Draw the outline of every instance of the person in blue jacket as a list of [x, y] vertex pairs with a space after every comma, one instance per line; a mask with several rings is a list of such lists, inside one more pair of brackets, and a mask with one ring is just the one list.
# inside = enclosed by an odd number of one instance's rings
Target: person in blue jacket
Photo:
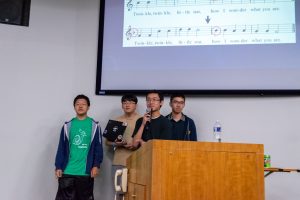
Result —
[[165, 117], [170, 120], [172, 124], [172, 139], [175, 140], [196, 141], [197, 141], [197, 134], [196, 127], [194, 121], [182, 112], [184, 107], [185, 107], [185, 94], [181, 94], [177, 93], [179, 94], [174, 94], [170, 96], [170, 102], [169, 104], [172, 109], [172, 112], [168, 115]]
[[72, 120], [64, 124], [61, 130], [58, 148], [57, 150], [55, 162], [55, 174], [58, 179], [58, 189], [56, 197], [56, 200], [93, 200], [94, 198], [93, 192], [94, 182], [94, 178], [98, 175], [101, 162], [103, 158], [102, 140], [100, 126], [99, 128], [98, 122], [95, 121], [87, 115], [90, 105], [90, 101], [88, 97], [84, 95], [79, 95], [75, 97], [73, 103], [76, 116]]

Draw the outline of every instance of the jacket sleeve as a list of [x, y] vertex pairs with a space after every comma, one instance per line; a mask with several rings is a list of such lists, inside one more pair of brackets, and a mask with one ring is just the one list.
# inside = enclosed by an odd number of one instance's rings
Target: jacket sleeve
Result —
[[97, 125], [97, 128], [95, 136], [95, 147], [93, 159], [94, 159], [93, 163], [93, 167], [97, 167], [100, 168], [100, 164], [102, 163], [103, 157], [103, 152], [102, 141], [102, 137], [101, 130], [99, 125]]
[[190, 140], [193, 141], [197, 141], [197, 133], [195, 124], [193, 120], [191, 118], [190, 121], [190, 125], [191, 131], [190, 129], [191, 133], [191, 137]]
[[139, 120], [138, 118], [135, 124], [134, 130], [132, 134], [132, 138], [136, 135], [142, 123], [143, 118], [139, 118]]
[[63, 167], [64, 157], [65, 153], [64, 144], [65, 140], [64, 142], [64, 127], [62, 127], [60, 135], [59, 143], [58, 146], [55, 160], [55, 164], [56, 170], [58, 169], [62, 169]]

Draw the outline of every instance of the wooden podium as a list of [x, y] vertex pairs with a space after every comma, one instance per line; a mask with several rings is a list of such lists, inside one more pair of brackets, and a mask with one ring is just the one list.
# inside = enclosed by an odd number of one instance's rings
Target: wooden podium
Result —
[[128, 200], [264, 200], [264, 154], [263, 145], [259, 144], [221, 143], [203, 142], [191, 142], [160, 140], [153, 140], [148, 142], [141, 148], [133, 153], [127, 160], [128, 176], [128, 191], [124, 198]]

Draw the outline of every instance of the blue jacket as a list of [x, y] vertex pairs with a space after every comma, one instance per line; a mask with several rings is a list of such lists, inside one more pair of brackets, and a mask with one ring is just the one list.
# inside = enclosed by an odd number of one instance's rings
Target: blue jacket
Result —
[[172, 118], [172, 113], [166, 116], [166, 118], [171, 121], [173, 129], [173, 140], [182, 140], [193, 141], [197, 141], [197, 133], [195, 124], [193, 120], [187, 116], [183, 114], [182, 115], [182, 119], [180, 120], [184, 121], [184, 128], [183, 133], [178, 133], [178, 131], [176, 130], [174, 130], [174, 124], [176, 123]]
[[[102, 142], [101, 131], [100, 127], [96, 121], [92, 120], [92, 131], [90, 148], [87, 156], [86, 171], [87, 174], [90, 174], [93, 167], [97, 167], [99, 168], [101, 163], [103, 159], [103, 153]], [[56, 169], [60, 169], [64, 171], [68, 163], [70, 151], [69, 136], [72, 121], [68, 121], [70, 122], [65, 122], [65, 123], [61, 130], [58, 148], [55, 161], [55, 165]]]

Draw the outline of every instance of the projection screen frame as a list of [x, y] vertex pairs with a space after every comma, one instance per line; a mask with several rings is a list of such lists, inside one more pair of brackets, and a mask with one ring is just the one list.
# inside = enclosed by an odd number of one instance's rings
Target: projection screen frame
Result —
[[183, 93], [189, 95], [213, 96], [272, 96], [300, 96], [300, 89], [265, 89], [250, 89], [252, 90], [244, 89], [212, 89], [214, 90], [208, 89], [201, 89], [197, 90], [193, 89], [192, 90], [186, 89], [173, 90], [169, 89], [159, 89], [155, 88], [139, 90], [133, 89], [127, 88], [129, 89], [122, 89], [118, 90], [112, 89], [102, 89], [101, 86], [102, 73], [103, 45], [104, 34], [105, 12], [105, 1], [101, 1], [100, 5], [99, 22], [98, 45], [97, 63], [96, 84], [96, 88], [95, 95], [120, 95], [128, 93], [134, 93], [132, 94], [142, 95], [152, 90], [156, 90], [168, 95], [169, 94], [179, 93]]

